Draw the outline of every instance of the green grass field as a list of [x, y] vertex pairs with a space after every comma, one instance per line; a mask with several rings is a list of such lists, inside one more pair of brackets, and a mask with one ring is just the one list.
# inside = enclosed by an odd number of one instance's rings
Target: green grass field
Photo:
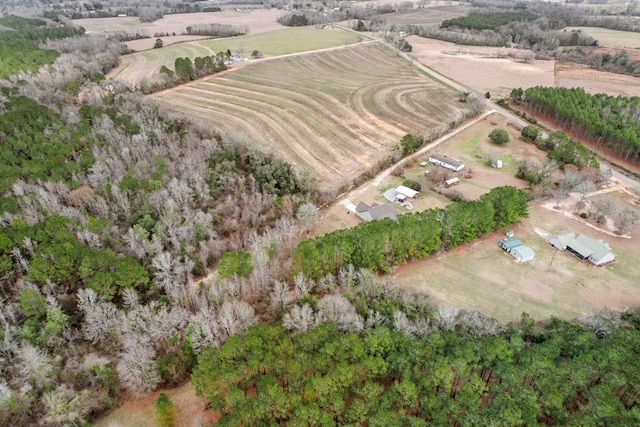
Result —
[[312, 27], [294, 27], [258, 34], [219, 39], [204, 40], [194, 43], [216, 52], [230, 50], [234, 52], [244, 52], [248, 57], [253, 50], [259, 50], [266, 56], [276, 56], [353, 44], [358, 42], [358, 35], [354, 33], [336, 29], [319, 29]]
[[598, 40], [598, 46], [614, 48], [633, 48], [640, 49], [640, 33], [607, 29], [595, 27], [568, 27], [566, 31], [575, 30], [580, 30], [584, 33]]

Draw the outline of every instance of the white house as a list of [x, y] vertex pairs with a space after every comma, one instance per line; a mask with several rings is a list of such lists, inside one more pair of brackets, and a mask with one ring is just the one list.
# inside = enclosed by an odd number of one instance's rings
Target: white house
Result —
[[434, 164], [436, 164], [451, 170], [458, 172], [462, 170], [465, 166], [464, 163], [456, 159], [441, 155], [437, 154], [433, 154], [429, 156], [429, 161]]
[[418, 191], [416, 191], [405, 186], [400, 186], [396, 188], [396, 192], [401, 195], [403, 195], [409, 198], [414, 198], [418, 195]]

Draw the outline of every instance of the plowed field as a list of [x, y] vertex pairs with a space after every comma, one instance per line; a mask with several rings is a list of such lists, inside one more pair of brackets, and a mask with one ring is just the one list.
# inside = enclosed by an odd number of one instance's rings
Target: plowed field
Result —
[[155, 96], [171, 108], [206, 122], [223, 134], [243, 134], [253, 143], [268, 151], [276, 152], [293, 164], [316, 172], [320, 186], [324, 190], [347, 185], [390, 154], [405, 133], [418, 133], [445, 125], [460, 115], [460, 106], [455, 93], [420, 74], [393, 54], [374, 44], [363, 45], [282, 58], [247, 65], [240, 69], [170, 90]]

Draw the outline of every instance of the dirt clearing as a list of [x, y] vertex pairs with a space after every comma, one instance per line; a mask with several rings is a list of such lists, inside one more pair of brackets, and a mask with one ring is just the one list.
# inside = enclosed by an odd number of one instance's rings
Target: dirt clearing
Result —
[[153, 427], [157, 426], [155, 415], [155, 401], [161, 392], [166, 393], [176, 408], [177, 418], [176, 426], [200, 426], [211, 425], [217, 421], [218, 415], [214, 412], [205, 410], [205, 401], [195, 395], [193, 386], [190, 382], [176, 388], [160, 390], [139, 399], [128, 397], [124, 404], [99, 420], [95, 423], [95, 427]]

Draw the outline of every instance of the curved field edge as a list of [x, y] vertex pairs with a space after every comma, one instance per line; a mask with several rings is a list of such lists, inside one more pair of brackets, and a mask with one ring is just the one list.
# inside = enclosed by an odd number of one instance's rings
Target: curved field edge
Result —
[[223, 134], [244, 135], [252, 143], [267, 151], [276, 153], [296, 166], [316, 172], [322, 191], [349, 185], [389, 156], [405, 133], [425, 133], [430, 129], [441, 127], [460, 116], [460, 105], [454, 92], [419, 73], [392, 53], [374, 44], [364, 44], [341, 49], [287, 57], [251, 64], [240, 69], [166, 91], [155, 96], [172, 109], [204, 122]]
[[249, 57], [254, 50], [258, 50], [267, 57], [278, 56], [348, 45], [358, 43], [358, 35], [347, 31], [336, 29], [317, 29], [313, 27], [294, 27], [257, 34], [226, 38], [201, 40], [175, 44], [158, 49], [154, 49], [122, 56], [120, 65], [109, 73], [107, 77], [118, 78], [133, 86], [137, 86], [144, 78], [151, 78], [158, 73], [163, 65], [173, 69], [175, 59], [179, 57], [192, 57], [210, 55], [223, 51], [239, 52]]

